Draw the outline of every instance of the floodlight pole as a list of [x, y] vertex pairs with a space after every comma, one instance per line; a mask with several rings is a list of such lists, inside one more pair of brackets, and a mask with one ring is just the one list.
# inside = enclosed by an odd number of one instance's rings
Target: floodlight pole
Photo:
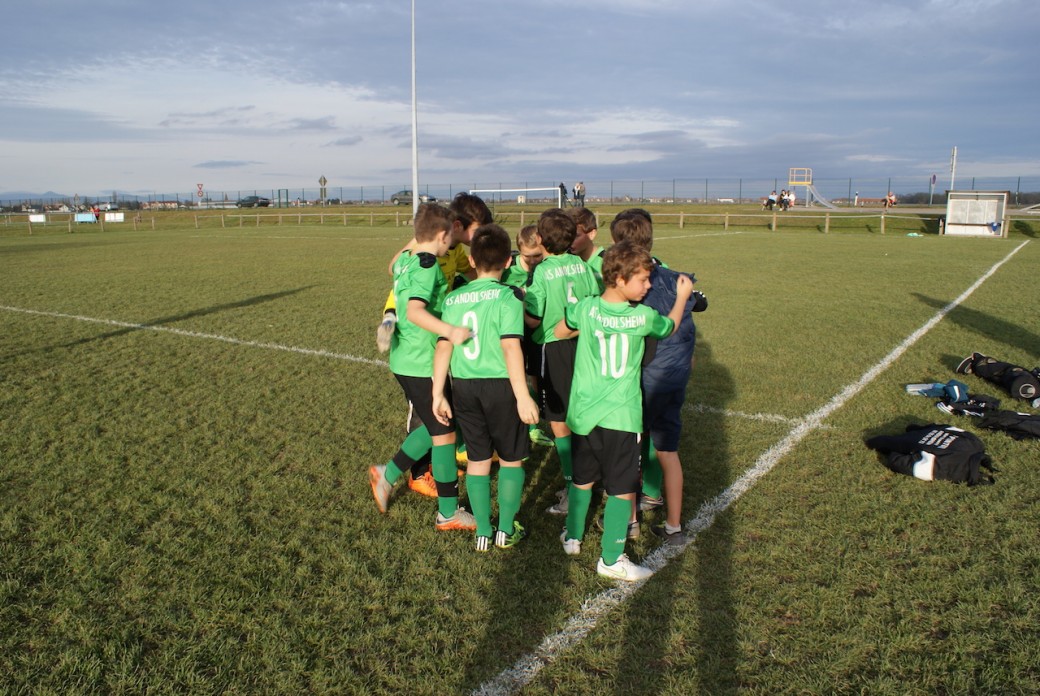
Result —
[[957, 148], [955, 145], [952, 150], [951, 159], [951, 170], [950, 191], [954, 190], [956, 166], [957, 152]]
[[415, 23], [415, 0], [411, 1], [411, 81], [412, 103], [412, 197], [413, 219], [417, 213], [419, 204], [418, 171], [417, 117], [416, 63], [416, 50], [415, 38], [416, 34]]

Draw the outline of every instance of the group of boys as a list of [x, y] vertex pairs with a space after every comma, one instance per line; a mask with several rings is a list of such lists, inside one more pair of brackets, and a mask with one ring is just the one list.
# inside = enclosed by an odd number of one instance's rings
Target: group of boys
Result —
[[[610, 228], [615, 244], [605, 251], [595, 245], [596, 218], [587, 208], [549, 209], [518, 235], [516, 253], [506, 230], [490, 222], [490, 212], [474, 215], [475, 195], [459, 194], [448, 209], [431, 203], [420, 207], [414, 220], [415, 238], [392, 262], [394, 317], [388, 312], [380, 329], [380, 344], [389, 343], [390, 366], [422, 424], [410, 432], [394, 458], [369, 470], [370, 485], [379, 510], [386, 513], [395, 482], [429, 455], [438, 501], [437, 530], [474, 530], [477, 551], [511, 547], [525, 537], [524, 527], [517, 520], [525, 479], [524, 468], [540, 413], [526, 378], [533, 377], [567, 485], [550, 512], [567, 515], [560, 538], [565, 554], [580, 555], [595, 484], [606, 493], [598, 574], [615, 579], [638, 582], [653, 573], [624, 554], [625, 540], [638, 533], [638, 509], [667, 504], [667, 522], [652, 529], [669, 544], [685, 544], [681, 528], [682, 471], [677, 452], [682, 404], [692, 359], [695, 331], [690, 313], [706, 306], [702, 294], [693, 292], [693, 277], [670, 270], [651, 256], [652, 224], [649, 213], [635, 208], [617, 215]], [[453, 291], [439, 261], [463, 244], [469, 247], [466, 281]], [[469, 512], [458, 504], [458, 475], [455, 458], [456, 427], [466, 445]], [[498, 524], [492, 525], [490, 472], [494, 455], [498, 454]], [[471, 210], [460, 225], [456, 211]]]

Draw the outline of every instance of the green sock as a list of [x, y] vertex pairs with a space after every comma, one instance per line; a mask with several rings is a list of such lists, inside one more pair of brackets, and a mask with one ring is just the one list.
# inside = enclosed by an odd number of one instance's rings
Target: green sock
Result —
[[572, 478], [571, 436], [567, 436], [555, 438], [556, 449], [559, 459], [563, 476], [565, 482], [570, 483]]
[[522, 466], [503, 466], [499, 468], [498, 483], [498, 494], [499, 522], [498, 529], [504, 531], [508, 535], [512, 535], [515, 517], [520, 508], [525, 476], [525, 472]]
[[444, 518], [453, 517], [458, 506], [458, 495], [457, 490], [458, 477], [455, 456], [455, 445], [452, 443], [444, 445], [437, 445], [432, 447], [432, 469], [434, 480], [439, 484], [455, 484], [455, 496], [438, 496], [438, 510]]
[[[413, 462], [418, 461], [432, 448], [432, 440], [426, 427], [421, 426], [408, 434], [400, 448], [401, 453]], [[404, 472], [393, 460], [387, 464], [385, 476], [388, 482], [394, 484]]]
[[586, 517], [591, 503], [592, 495], [592, 489], [582, 489], [571, 483], [568, 487], [567, 538], [581, 540], [584, 534]]
[[650, 441], [648, 436], [642, 444], [642, 494], [647, 497], [662, 498], [663, 471], [655, 449]]
[[627, 529], [632, 509], [632, 502], [615, 496], [608, 496], [606, 500], [603, 525], [604, 529], [601, 544], [602, 550], [601, 555], [604, 562], [608, 565], [613, 565], [624, 551], [625, 544], [627, 537]]
[[483, 475], [469, 474], [466, 479], [466, 485], [469, 504], [477, 523], [476, 536], [492, 537], [493, 528], [490, 520], [491, 508], [491, 494], [490, 475]]

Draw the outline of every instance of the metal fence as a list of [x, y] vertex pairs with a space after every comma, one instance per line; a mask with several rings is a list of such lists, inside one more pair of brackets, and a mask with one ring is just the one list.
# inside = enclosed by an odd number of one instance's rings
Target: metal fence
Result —
[[[106, 202], [130, 209], [176, 207], [209, 208], [235, 208], [236, 202], [248, 196], [260, 196], [270, 199], [272, 206], [290, 207], [320, 205], [357, 204], [393, 205], [391, 198], [407, 187], [400, 185], [351, 186], [327, 185], [323, 191], [317, 187], [260, 188], [212, 191], [204, 190], [200, 198], [197, 191], [137, 193], [112, 192], [89, 196], [0, 200], [0, 206], [10, 209], [65, 207], [75, 209]], [[585, 180], [586, 200], [591, 203], [746, 203], [762, 201], [771, 191], [789, 188], [786, 175], [770, 178], [729, 178], [719, 177], [631, 180]], [[951, 181], [939, 178], [933, 186], [930, 176], [899, 176], [879, 178], [814, 178], [813, 184], [821, 196], [839, 205], [850, 206], [856, 199], [879, 200], [891, 191], [901, 197], [913, 194], [927, 194], [929, 199], [920, 202], [943, 203]], [[533, 180], [484, 181], [426, 185], [420, 186], [420, 194], [441, 200], [450, 200], [457, 192], [478, 189], [515, 189], [509, 192], [480, 194], [486, 199], [517, 202], [519, 194], [514, 190], [558, 187], [561, 181]], [[1040, 176], [1012, 177], [960, 177], [954, 182], [957, 190], [1009, 191], [1012, 207], [1040, 202]], [[555, 196], [544, 193], [524, 196], [527, 203], [533, 205], [555, 203]], [[797, 186], [794, 191], [804, 200], [805, 187]], [[563, 181], [570, 194], [576, 181]]]

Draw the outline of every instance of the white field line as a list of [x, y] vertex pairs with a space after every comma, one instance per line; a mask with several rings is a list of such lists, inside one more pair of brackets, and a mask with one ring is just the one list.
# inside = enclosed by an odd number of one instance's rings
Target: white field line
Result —
[[654, 235], [654, 241], [663, 240], [686, 239], [703, 237], [726, 236], [733, 236], [743, 234], [743, 231], [736, 231], [732, 232], [723, 232], [707, 233], [671, 236], [663, 235]]
[[284, 351], [298, 354], [360, 363], [385, 367], [389, 366], [386, 362], [352, 355], [286, 345], [246, 340], [216, 334], [204, 333], [148, 324], [134, 323], [54, 312], [43, 311], [7, 306], [0, 306], [0, 310], [25, 314], [79, 321], [136, 330], [145, 330], [172, 334], [185, 337], [218, 341], [236, 345], [263, 349]]
[[[168, 333], [197, 339], [212, 340], [243, 346], [271, 350], [279, 350], [304, 355], [348, 361], [385, 367], [389, 366], [385, 361], [375, 360], [347, 354], [341, 354], [319, 349], [310, 349], [294, 346], [245, 340], [222, 335], [197, 332], [167, 327], [61, 313], [7, 306], [0, 306], [0, 310], [11, 312], [86, 322], [137, 330], [145, 330]], [[785, 424], [795, 423], [799, 420], [775, 414], [749, 414], [737, 411], [719, 409], [702, 404], [688, 405], [685, 410], [703, 413], [714, 413], [729, 417]]]
[[[196, 239], [257, 239], [280, 240], [308, 240], [331, 241], [379, 241], [386, 240], [389, 236], [371, 237], [366, 237], [354, 236], [350, 237], [318, 236], [302, 235], [298, 236], [288, 235], [252, 235], [248, 234], [232, 235], [225, 234], [215, 235], [190, 235], [189, 238]], [[401, 236], [401, 240], [408, 239], [404, 236]]]
[[[807, 416], [784, 437], [762, 454], [751, 468], [726, 489], [702, 505], [695, 516], [685, 525], [686, 541], [682, 546], [662, 545], [645, 559], [644, 564], [657, 572], [675, 556], [683, 551], [724, 512], [749, 490], [803, 439], [821, 426], [823, 421], [857, 395], [935, 326], [951, 311], [963, 302], [1004, 264], [1026, 245], [1028, 241], [1021, 244], [993, 266], [959, 297], [944, 307], [856, 381], [850, 384], [821, 407]], [[571, 617], [560, 631], [545, 638], [535, 651], [522, 657], [512, 666], [478, 688], [474, 693], [483, 696], [498, 696], [517, 693], [536, 678], [543, 667], [552, 663], [564, 652], [584, 639], [611, 611], [634, 595], [645, 581], [620, 585], [586, 600], [577, 614]]]
[[684, 410], [692, 412], [722, 415], [726, 417], [790, 425], [796, 425], [804, 419], [798, 418], [793, 418], [777, 414], [759, 413], [749, 413], [720, 408], [701, 403], [685, 405]]

